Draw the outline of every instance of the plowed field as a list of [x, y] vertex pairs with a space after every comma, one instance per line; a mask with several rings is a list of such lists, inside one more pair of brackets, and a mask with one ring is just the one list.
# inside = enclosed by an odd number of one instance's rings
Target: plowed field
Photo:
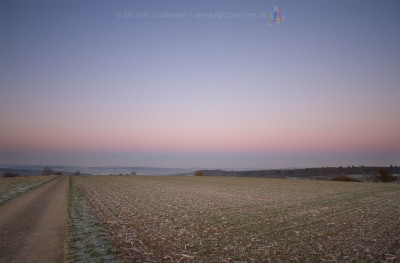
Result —
[[110, 234], [113, 245], [122, 259], [131, 262], [333, 262], [398, 262], [400, 258], [400, 185], [392, 184], [336, 182], [301, 180], [213, 177], [122, 177], [98, 176], [94, 177], [75, 177], [74, 182], [92, 207], [92, 211]]

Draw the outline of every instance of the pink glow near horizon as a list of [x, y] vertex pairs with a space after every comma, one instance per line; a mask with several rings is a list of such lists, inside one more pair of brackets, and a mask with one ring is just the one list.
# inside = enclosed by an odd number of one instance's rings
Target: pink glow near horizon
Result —
[[222, 123], [217, 128], [215, 123], [203, 124], [184, 125], [160, 123], [148, 126], [144, 125], [140, 128], [140, 123], [134, 127], [127, 125], [122, 126], [115, 123], [109, 123], [87, 125], [82, 127], [78, 124], [70, 123], [49, 129], [45, 126], [28, 124], [16, 127], [9, 127], [3, 135], [3, 147], [10, 149], [22, 149], [27, 148], [41, 150], [84, 150], [137, 151], [178, 151], [201, 152], [205, 151], [226, 152], [303, 151], [328, 151], [341, 150], [345, 151], [358, 150], [373, 151], [399, 149], [400, 143], [396, 128], [389, 132], [385, 128], [363, 127], [356, 129], [349, 126], [345, 129], [335, 128], [335, 124], [327, 127], [321, 126], [317, 127], [306, 124], [297, 127], [288, 125], [274, 128], [278, 124], [272, 123], [256, 127], [246, 123], [242, 125], [234, 123]]
[[[345, 1], [341, 2], [285, 1], [279, 4], [279, 13], [285, 20], [268, 27], [268, 19], [143, 19], [115, 17], [115, 10], [128, 11], [139, 9], [148, 11], [181, 10], [194, 13], [204, 9], [213, 12], [268, 12], [268, 5], [260, 1], [167, 1], [118, 1], [94, 3], [90, 1], [54, 2], [5, 1], [0, 3], [2, 10], [1, 38], [0, 139], [0, 162], [45, 162], [53, 159], [46, 157], [33, 161], [35, 154], [19, 157], [15, 152], [51, 152], [86, 152], [139, 153], [123, 162], [116, 158], [106, 163], [142, 164], [197, 165], [196, 158], [204, 153], [203, 164], [218, 167], [220, 160], [226, 167], [264, 167], [267, 157], [262, 153], [295, 153], [292, 162], [296, 165], [340, 163], [343, 158], [320, 160], [319, 156], [329, 152], [342, 153], [357, 152], [349, 162], [400, 162], [400, 73], [400, 36], [398, 32], [400, 3], [391, 0], [383, 4], [373, 1]], [[287, 166], [285, 157], [277, 161], [272, 154], [269, 158], [272, 166]], [[362, 153], [393, 152], [363, 159], [357, 159]], [[295, 158], [303, 153], [312, 156], [302, 163]], [[227, 158], [234, 154], [251, 156], [244, 160]], [[191, 153], [194, 157], [190, 163], [180, 163]], [[166, 153], [153, 160], [147, 153]], [[384, 16], [373, 17], [376, 12]], [[57, 162], [62, 163], [64, 159], [60, 157]]]

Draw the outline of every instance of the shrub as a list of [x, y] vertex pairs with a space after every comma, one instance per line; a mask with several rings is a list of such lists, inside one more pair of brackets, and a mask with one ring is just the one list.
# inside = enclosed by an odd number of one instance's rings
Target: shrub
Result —
[[334, 181], [338, 181], [355, 182], [362, 182], [362, 181], [356, 178], [350, 176], [344, 175], [339, 175], [334, 177], [330, 180]]
[[195, 176], [205, 176], [205, 172], [203, 171], [197, 171], [196, 173], [195, 171]]
[[396, 180], [396, 177], [391, 174], [389, 170], [389, 169], [381, 167], [378, 171], [378, 175], [375, 176], [375, 181], [380, 182], [386, 183], [391, 182]]
[[4, 177], [18, 177], [19, 175], [20, 174], [10, 172], [6, 172], [4, 175]]

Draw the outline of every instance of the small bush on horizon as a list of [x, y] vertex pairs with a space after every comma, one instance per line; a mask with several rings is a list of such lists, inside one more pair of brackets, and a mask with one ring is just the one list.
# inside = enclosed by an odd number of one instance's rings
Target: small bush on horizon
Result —
[[45, 176], [51, 175], [55, 174], [55, 171], [49, 166], [47, 166], [43, 168], [42, 175]]
[[205, 172], [203, 171], [197, 171], [196, 173], [195, 171], [195, 176], [205, 176]]
[[4, 177], [18, 177], [19, 175], [20, 174], [10, 172], [6, 172], [4, 175]]
[[330, 180], [333, 181], [338, 181], [355, 182], [362, 182], [362, 181], [356, 178], [350, 176], [344, 175], [339, 175], [334, 177]]
[[377, 175], [372, 179], [377, 182], [381, 182], [386, 183], [391, 182], [396, 180], [396, 177], [392, 175], [388, 168], [380, 167], [378, 171], [378, 175]]

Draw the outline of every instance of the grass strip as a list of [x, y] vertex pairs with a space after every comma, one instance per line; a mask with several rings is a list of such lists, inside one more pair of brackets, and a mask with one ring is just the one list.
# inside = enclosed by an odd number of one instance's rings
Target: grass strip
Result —
[[69, 199], [69, 250], [67, 256], [67, 262], [107, 262], [114, 263], [121, 262], [116, 255], [115, 251], [112, 247], [107, 233], [96, 219], [92, 216], [89, 204], [85, 200], [83, 195], [80, 191], [74, 184], [74, 178], [70, 176], [69, 181], [70, 186]]

